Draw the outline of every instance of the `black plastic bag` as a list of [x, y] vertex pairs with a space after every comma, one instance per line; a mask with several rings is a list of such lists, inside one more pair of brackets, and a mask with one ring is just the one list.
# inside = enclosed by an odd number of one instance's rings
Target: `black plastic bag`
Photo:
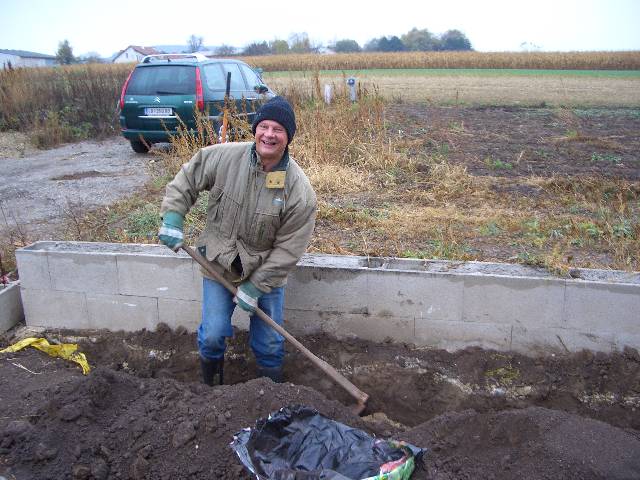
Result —
[[[408, 479], [414, 469], [414, 457], [418, 457], [424, 452], [415, 446], [398, 442], [376, 439], [363, 431], [326, 418], [314, 409], [303, 406], [292, 406], [283, 408], [264, 419], [257, 420], [255, 428], [248, 428], [236, 434], [231, 446], [247, 469], [261, 480], [356, 480], [379, 478]], [[394, 470], [393, 474], [383, 475]]]

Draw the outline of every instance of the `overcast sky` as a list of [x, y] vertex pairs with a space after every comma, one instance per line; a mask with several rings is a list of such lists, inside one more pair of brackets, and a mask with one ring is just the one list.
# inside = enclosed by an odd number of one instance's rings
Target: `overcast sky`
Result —
[[439, 34], [450, 29], [458, 29], [467, 35], [474, 49], [480, 51], [522, 51], [521, 45], [525, 42], [544, 51], [640, 50], [640, 0], [395, 0], [379, 2], [346, 0], [264, 0], [259, 2], [248, 0], [231, 2], [191, 0], [187, 1], [170, 0], [0, 0], [0, 49], [15, 49], [54, 54], [61, 40], [68, 39], [76, 55], [94, 52], [107, 57], [131, 44], [145, 46], [175, 44], [185, 44], [191, 34], [202, 36], [206, 46], [230, 45], [242, 47], [254, 41], [288, 39], [291, 33], [306, 32], [314, 43], [327, 44], [340, 39], [353, 39], [362, 45], [373, 37], [400, 35], [415, 27]]

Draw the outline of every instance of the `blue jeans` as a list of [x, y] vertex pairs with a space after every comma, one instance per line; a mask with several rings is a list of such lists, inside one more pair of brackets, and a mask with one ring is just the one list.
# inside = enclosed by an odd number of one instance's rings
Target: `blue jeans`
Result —
[[[213, 360], [223, 359], [226, 346], [226, 337], [232, 337], [231, 317], [236, 306], [233, 300], [233, 296], [222, 284], [204, 277], [203, 285], [202, 320], [197, 333], [199, 353], [204, 359]], [[281, 367], [284, 356], [284, 338], [254, 314], [250, 318], [250, 344], [259, 366], [268, 368]], [[279, 287], [264, 295], [258, 300], [258, 306], [278, 324], [283, 325], [284, 295], [284, 287]]]

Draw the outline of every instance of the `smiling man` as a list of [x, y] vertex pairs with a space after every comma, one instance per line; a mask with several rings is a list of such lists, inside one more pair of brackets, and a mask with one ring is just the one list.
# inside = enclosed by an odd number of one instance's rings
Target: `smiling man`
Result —
[[236, 297], [204, 272], [203, 287], [202, 317], [197, 336], [204, 384], [223, 384], [223, 369], [226, 338], [232, 336], [231, 317], [236, 304], [250, 314], [250, 345], [255, 355], [258, 368], [257, 375], [269, 377], [276, 382], [282, 382], [282, 364], [284, 356], [284, 338], [254, 314], [257, 305], [279, 324], [283, 324], [284, 292], [287, 277], [307, 248], [314, 228], [316, 212], [316, 196], [304, 172], [289, 155], [288, 147], [296, 131], [295, 115], [291, 105], [282, 97], [273, 97], [257, 111], [252, 127], [255, 142], [225, 143], [203, 148], [185, 165], [168, 185], [161, 209], [163, 222], [159, 234], [160, 242], [175, 250], [182, 246], [184, 217], [197, 199], [200, 191], [209, 191], [206, 224], [197, 242], [198, 249], [221, 275], [239, 287]]

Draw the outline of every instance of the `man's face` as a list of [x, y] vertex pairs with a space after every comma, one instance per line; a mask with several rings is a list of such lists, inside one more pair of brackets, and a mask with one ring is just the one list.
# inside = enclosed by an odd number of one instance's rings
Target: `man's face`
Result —
[[264, 120], [257, 124], [255, 136], [256, 150], [262, 161], [273, 162], [278, 162], [282, 157], [287, 146], [288, 137], [285, 128], [277, 122], [272, 120]]

